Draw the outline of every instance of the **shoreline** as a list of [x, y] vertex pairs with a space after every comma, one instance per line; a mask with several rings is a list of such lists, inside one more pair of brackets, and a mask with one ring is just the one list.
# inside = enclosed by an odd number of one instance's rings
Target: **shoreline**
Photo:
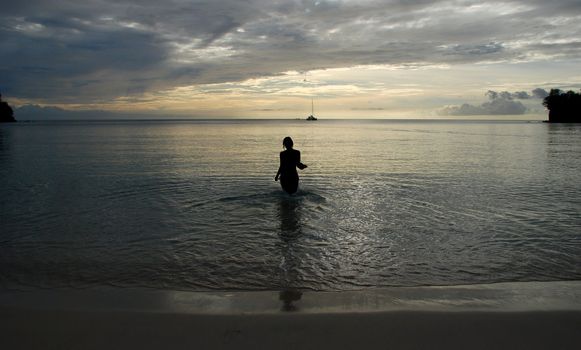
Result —
[[[68, 291], [0, 292], [0, 347], [7, 349], [125, 349], [129, 348], [212, 349], [326, 349], [383, 348], [409, 349], [428, 348], [462, 349], [519, 348], [526, 349], [577, 348], [581, 342], [581, 281], [564, 282], [532, 282], [440, 287], [402, 287], [352, 292], [305, 292], [292, 302], [292, 311], [287, 310], [279, 292], [190, 292], [102, 289]], [[290, 293], [290, 298], [297, 298], [296, 294]]]
[[37, 309], [83, 311], [119, 311], [196, 314], [268, 314], [285, 312], [285, 304], [291, 303], [293, 307], [291, 311], [301, 313], [389, 312], [398, 311], [440, 311], [444, 312], [485, 311], [497, 312], [508, 311], [581, 311], [581, 281], [554, 281], [552, 282], [504, 282], [489, 284], [376, 288], [351, 291], [300, 291], [293, 289], [282, 291], [181, 291], [138, 288], [126, 288], [106, 287], [82, 289], [41, 289], [25, 291], [13, 290], [0, 290], [0, 308], [11, 307]]

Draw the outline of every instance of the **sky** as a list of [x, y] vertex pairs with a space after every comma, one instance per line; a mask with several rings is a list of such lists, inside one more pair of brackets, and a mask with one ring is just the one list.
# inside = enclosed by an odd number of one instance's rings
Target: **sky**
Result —
[[547, 119], [542, 99], [551, 88], [578, 91], [581, 87], [581, 0], [478, 1], [388, 0], [329, 0], [325, 1], [251, 0], [164, 1], [138, 0], [23, 0], [2, 3], [0, 14], [0, 88], [4, 99], [19, 109], [15, 112], [31, 119], [102, 116], [114, 118], [132, 116], [167, 118], [302, 118], [310, 114], [312, 100], [319, 118], [470, 118]]

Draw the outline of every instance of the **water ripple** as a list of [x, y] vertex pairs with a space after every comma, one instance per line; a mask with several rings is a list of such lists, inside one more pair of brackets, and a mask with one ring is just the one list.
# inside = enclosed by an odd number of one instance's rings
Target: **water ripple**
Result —
[[[581, 197], [579, 127], [563, 129], [541, 124], [523, 124], [431, 123], [332, 124], [314, 129], [291, 123], [251, 125], [240, 122], [234, 126], [225, 123], [157, 124], [54, 125], [48, 130], [35, 125], [5, 130], [0, 156], [2, 178], [0, 222], [0, 287], [5, 288], [83, 288], [103, 285], [188, 290], [226, 289], [241, 290], [296, 288], [315, 290], [340, 290], [387, 286], [432, 285], [513, 281], [581, 279], [580, 259]], [[280, 137], [292, 134], [309, 168], [301, 173], [301, 190], [289, 197], [273, 179], [277, 166]]]

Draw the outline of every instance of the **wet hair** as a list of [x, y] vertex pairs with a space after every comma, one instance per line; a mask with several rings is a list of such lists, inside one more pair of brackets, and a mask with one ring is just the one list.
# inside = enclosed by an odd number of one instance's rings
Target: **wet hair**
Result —
[[292, 138], [289, 136], [288, 136], [284, 138], [282, 143], [285, 148], [288, 149], [292, 149], [292, 148], [294, 144]]

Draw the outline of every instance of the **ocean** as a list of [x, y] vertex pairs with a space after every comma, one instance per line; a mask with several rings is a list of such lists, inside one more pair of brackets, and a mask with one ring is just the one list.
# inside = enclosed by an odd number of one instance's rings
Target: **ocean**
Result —
[[[389, 120], [320, 120], [313, 123], [299, 120], [192, 120], [188, 121], [81, 121], [35, 122], [0, 126], [0, 288], [9, 290], [72, 289], [103, 287], [196, 291], [219, 290], [279, 290], [291, 288], [321, 291], [339, 291], [398, 286], [427, 286], [529, 281], [581, 280], [581, 125], [514, 121]], [[308, 168], [300, 172], [300, 186], [297, 194], [288, 196], [274, 180], [284, 137], [291, 135]]]

